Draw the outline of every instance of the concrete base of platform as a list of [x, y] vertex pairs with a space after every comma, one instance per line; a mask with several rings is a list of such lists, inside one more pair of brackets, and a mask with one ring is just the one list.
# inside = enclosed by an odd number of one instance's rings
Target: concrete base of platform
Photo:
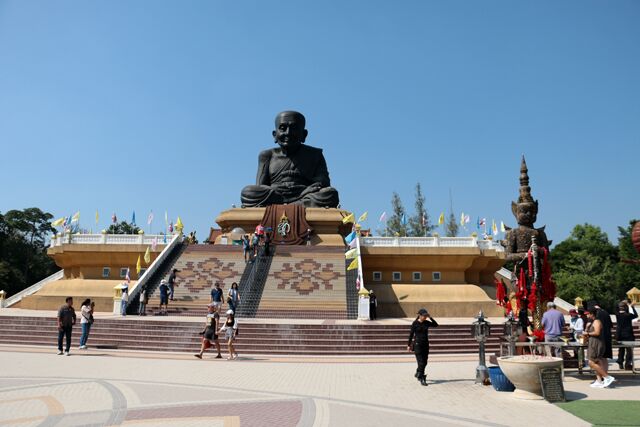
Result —
[[377, 296], [378, 304], [377, 312], [379, 317], [414, 317], [420, 308], [426, 308], [435, 318], [456, 317], [473, 318], [481, 309], [488, 316], [502, 317], [503, 309], [496, 305], [495, 301], [479, 286], [470, 284], [442, 284], [438, 285], [428, 284], [378, 284], [368, 283], [367, 288], [374, 291]]
[[[311, 240], [311, 245], [316, 246], [335, 246], [344, 247], [344, 242], [341, 231], [344, 226], [342, 222], [343, 217], [347, 216], [350, 213], [342, 209], [330, 208], [306, 208], [306, 221], [313, 228], [313, 232]], [[265, 212], [265, 208], [236, 208], [224, 211], [215, 220], [221, 227], [224, 233], [216, 238], [215, 244], [231, 243], [228, 233], [234, 228], [239, 227], [246, 231], [247, 233], [251, 233], [262, 220]]]

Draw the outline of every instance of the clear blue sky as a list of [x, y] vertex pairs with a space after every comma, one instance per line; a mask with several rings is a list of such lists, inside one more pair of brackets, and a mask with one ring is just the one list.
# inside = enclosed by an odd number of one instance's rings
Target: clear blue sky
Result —
[[547, 225], [547, 234], [557, 242], [566, 238], [575, 224], [587, 222], [600, 226], [617, 242], [617, 227], [640, 215], [639, 180], [640, 132], [640, 2], [636, 1], [481, 1], [355, 1], [351, 2], [251, 1], [0, 1], [0, 211], [37, 206], [57, 217], [82, 211], [81, 226], [94, 228], [95, 209], [101, 213], [100, 228], [106, 227], [112, 212], [129, 221], [133, 209], [140, 224], [153, 209], [157, 232], [166, 209], [203, 239], [220, 211], [239, 203], [240, 188], [255, 181], [258, 151], [275, 146], [271, 134], [275, 113], [296, 108], [307, 116], [308, 144], [323, 148], [334, 187], [338, 188], [344, 209], [370, 213], [367, 226], [377, 227], [377, 216], [390, 209], [391, 192], [397, 191], [409, 213], [413, 211], [415, 183], [422, 183], [432, 220], [449, 207], [449, 189], [453, 190], [454, 212], [469, 212], [473, 224], [478, 215], [515, 225], [509, 203], [517, 198], [520, 155], [527, 155], [533, 196], [541, 201], [537, 226]]

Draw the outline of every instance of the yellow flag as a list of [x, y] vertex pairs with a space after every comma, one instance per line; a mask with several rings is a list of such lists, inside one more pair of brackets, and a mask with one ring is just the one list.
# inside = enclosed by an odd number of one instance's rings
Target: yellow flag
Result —
[[57, 227], [63, 225], [65, 220], [65, 217], [62, 217], [52, 222], [51, 224], [53, 227]]
[[500, 231], [504, 233], [506, 232], [506, 228], [504, 223], [502, 220], [500, 224]]
[[358, 219], [359, 224], [361, 222], [362, 222], [366, 220], [368, 216], [368, 212], [364, 212]]
[[175, 226], [178, 231], [181, 233], [184, 227], [184, 226], [182, 222], [180, 217], [178, 216]]
[[98, 225], [99, 219], [99, 214], [98, 210], [96, 210], [95, 219], [96, 225]]
[[460, 226], [464, 226], [465, 222], [465, 216], [463, 211], [461, 214]]
[[354, 249], [351, 249], [345, 253], [345, 258], [348, 259], [352, 259], [356, 258], [359, 254], [358, 253], [357, 248], [352, 248]]
[[444, 212], [442, 212], [439, 217], [438, 221], [438, 225], [440, 225], [444, 224], [445, 219], [445, 215]]
[[357, 269], [359, 264], [358, 262], [358, 258], [357, 257], [353, 259], [353, 260], [347, 268], [347, 271], [355, 269]]
[[71, 222], [79, 222], [80, 217], [80, 213], [79, 211], [75, 213], [72, 217]]
[[498, 233], [497, 225], [495, 221], [496, 220], [492, 220], [492, 231], [493, 235], [497, 235]]
[[353, 213], [350, 213], [350, 214], [342, 219], [343, 224], [352, 223], [355, 221], [355, 218]]
[[144, 260], [146, 264], [149, 264], [151, 260], [150, 248], [148, 246], [144, 255]]
[[136, 271], [139, 276], [141, 269], [141, 258], [139, 254], [136, 265]]

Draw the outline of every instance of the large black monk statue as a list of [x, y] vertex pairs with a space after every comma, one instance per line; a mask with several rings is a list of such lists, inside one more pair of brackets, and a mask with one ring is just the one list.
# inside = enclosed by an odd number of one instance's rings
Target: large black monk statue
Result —
[[293, 111], [284, 111], [277, 115], [275, 121], [275, 129], [272, 133], [278, 148], [266, 150], [260, 153], [256, 184], [247, 186], [241, 191], [241, 202], [244, 207], [257, 207], [278, 204], [299, 204], [309, 207], [337, 207], [339, 202], [338, 191], [330, 186], [330, 179], [325, 160], [321, 149], [309, 146], [303, 145], [308, 133], [305, 127], [305, 117], [300, 113]]

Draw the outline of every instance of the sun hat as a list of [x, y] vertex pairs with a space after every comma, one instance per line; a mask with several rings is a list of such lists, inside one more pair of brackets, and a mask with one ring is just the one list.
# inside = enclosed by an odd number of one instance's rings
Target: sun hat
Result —
[[161, 284], [166, 284], [167, 283], [165, 279], [162, 279], [160, 283]]
[[233, 315], [234, 313], [234, 311], [230, 309], [226, 311], [226, 314], [229, 315]]

